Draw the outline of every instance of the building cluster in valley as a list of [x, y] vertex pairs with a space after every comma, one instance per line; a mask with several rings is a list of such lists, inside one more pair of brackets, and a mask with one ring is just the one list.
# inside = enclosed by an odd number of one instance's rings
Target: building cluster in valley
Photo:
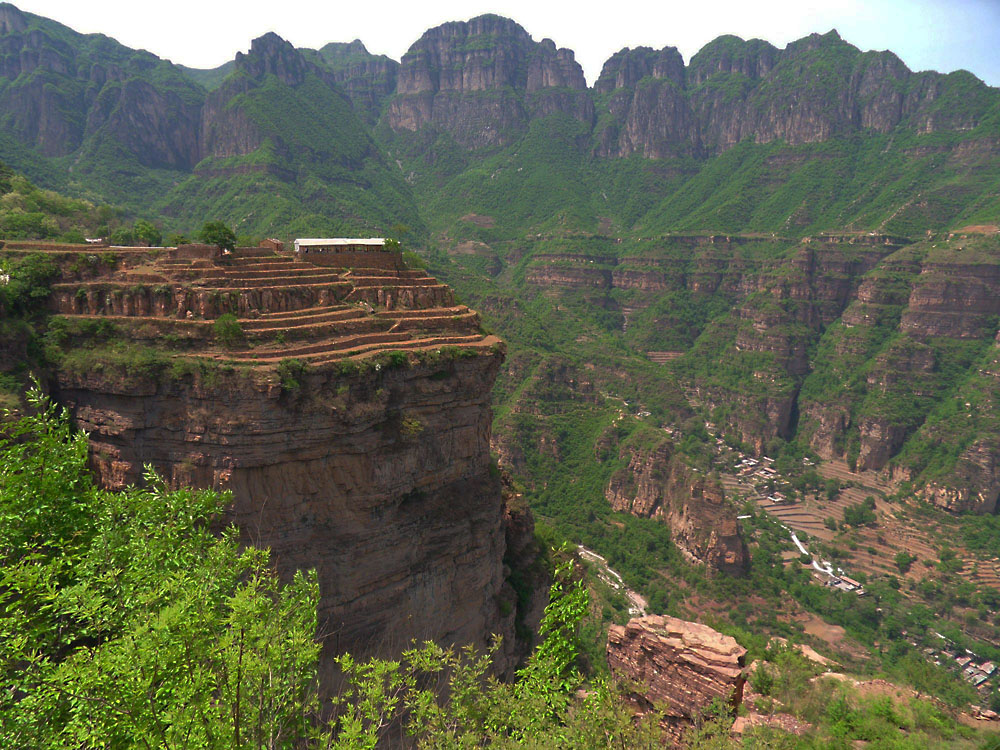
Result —
[[[990, 690], [990, 684], [998, 674], [997, 666], [993, 661], [983, 659], [973, 652], [959, 646], [940, 633], [934, 633], [944, 644], [939, 648], [928, 647], [923, 650], [925, 656], [937, 666], [950, 666], [961, 671], [962, 677], [975, 687], [981, 690]], [[911, 645], [917, 645], [914, 641]]]
[[[761, 481], [773, 483], [780, 478], [778, 472], [773, 468], [774, 460], [766, 456], [757, 459], [740, 454], [741, 461], [736, 466], [737, 476], [749, 480], [757, 479]], [[780, 490], [774, 490], [767, 495], [767, 500], [774, 504], [782, 504], [794, 502]], [[721, 439], [717, 439], [717, 444], [721, 444]]]
[[[757, 458], [750, 456], [735, 448], [727, 448], [725, 441], [716, 435], [716, 429], [714, 423], [706, 422], [704, 427], [714, 439], [716, 454], [729, 449], [735, 454], [734, 476], [742, 488], [752, 486], [758, 500], [768, 506], [784, 506], [796, 504], [796, 500], [788, 495], [783, 487], [789, 486], [774, 466], [775, 460], [767, 455]], [[844, 574], [842, 570], [833, 568], [828, 562], [818, 565], [814, 563], [815, 572], [814, 577], [824, 585], [859, 596], [865, 596], [867, 592], [862, 583]], [[810, 554], [794, 534], [793, 540], [802, 554]], [[815, 462], [808, 458], [803, 458], [803, 465], [807, 467], [815, 467]]]

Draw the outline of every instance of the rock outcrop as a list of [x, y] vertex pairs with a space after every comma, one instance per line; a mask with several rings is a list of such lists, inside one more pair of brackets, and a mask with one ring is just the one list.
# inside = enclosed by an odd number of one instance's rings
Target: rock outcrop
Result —
[[173, 482], [214, 487], [234, 493], [230, 520], [239, 526], [246, 542], [271, 547], [280, 572], [316, 567], [321, 590], [320, 623], [326, 657], [349, 651], [359, 656], [397, 653], [414, 639], [486, 646], [490, 632], [513, 631], [513, 608], [503, 617], [499, 604], [504, 584], [505, 533], [499, 483], [489, 472], [490, 390], [500, 359], [483, 356], [439, 366], [417, 367], [345, 377], [328, 372], [305, 375], [296, 394], [286, 392], [280, 385], [232, 375], [211, 386], [195, 379], [172, 383], [117, 381], [101, 376], [61, 378], [59, 399], [71, 406], [78, 425], [89, 432], [99, 473], [109, 487], [135, 480], [145, 463]]
[[3, 130], [47, 157], [65, 156], [96, 138], [118, 142], [142, 167], [188, 169], [199, 160], [199, 111], [204, 93], [176, 67], [147, 52], [131, 50], [106, 37], [85, 36], [52, 21], [22, 12], [6, 2], [0, 9], [0, 78], [8, 79], [0, 95], [0, 107], [6, 114]]
[[494, 147], [508, 144], [525, 131], [529, 118], [562, 112], [589, 123], [593, 120], [593, 107], [582, 71], [570, 50], [558, 49], [550, 39], [536, 43], [520, 25], [500, 16], [484, 15], [465, 22], [447, 23], [426, 32], [403, 56], [398, 73], [396, 96], [390, 103], [384, 118], [385, 123], [394, 131], [416, 131], [426, 126], [450, 133], [460, 144], [470, 148]]
[[[195, 246], [175, 250], [113, 249], [114, 264], [100, 266], [101, 279], [69, 281], [79, 266], [72, 250], [61, 254], [65, 286], [102, 289], [91, 309], [87, 291], [52, 299], [81, 331], [70, 346], [105, 351], [86, 331], [113, 330], [147, 358], [138, 368], [97, 353], [84, 368], [62, 367], [52, 390], [90, 437], [93, 468], [107, 488], [140, 481], [144, 465], [151, 466], [170, 483], [229, 490], [233, 500], [227, 520], [239, 526], [244, 542], [270, 547], [280, 574], [315, 567], [320, 585], [321, 670], [328, 689], [336, 689], [333, 656], [348, 651], [358, 656], [397, 654], [414, 640], [487, 647], [492, 632], [508, 635], [497, 669], [508, 675], [523, 652], [541, 610], [533, 586], [538, 580], [531, 516], [524, 507], [507, 507], [490, 457], [491, 389], [504, 354], [499, 340], [479, 332], [477, 315], [454, 305], [449, 290], [420, 271], [392, 266], [336, 268], [332, 256], [320, 267], [260, 248], [242, 248], [222, 259], [215, 248]], [[212, 319], [228, 311], [238, 315], [241, 339], [221, 347]], [[180, 308], [151, 306], [137, 279], [155, 282]], [[175, 350], [149, 350], [170, 340]], [[207, 304], [193, 309], [185, 305], [200, 298]]]
[[[928, 501], [952, 511], [993, 512], [1000, 489], [1000, 454], [995, 437], [998, 414], [998, 374], [995, 324], [1000, 311], [1000, 282], [993, 238], [947, 239], [916, 244], [893, 253], [863, 278], [841, 318], [825, 335], [824, 360], [815, 363], [816, 379], [827, 384], [822, 390], [805, 386], [809, 393], [801, 402], [801, 429], [824, 458], [846, 456], [860, 470], [882, 471], [896, 481], [910, 480]], [[950, 452], [947, 468], [939, 459]], [[953, 408], [944, 408], [949, 398], [954, 400]]]
[[[913, 73], [891, 52], [861, 52], [832, 31], [799, 39], [781, 50], [761, 40], [743, 40], [734, 36], [720, 36], [701, 49], [684, 69], [675, 48], [622, 50], [607, 61], [594, 90], [608, 96], [604, 110], [612, 116], [597, 130], [595, 147], [599, 155], [624, 156], [634, 153], [657, 157], [686, 153], [697, 155], [720, 153], [749, 138], [759, 144], [780, 140], [793, 144], [815, 143], [865, 130], [886, 133], [903, 123], [921, 133], [951, 128], [970, 129], [976, 126], [990, 108], [988, 86], [966, 74]], [[971, 88], [962, 108], [943, 106], [942, 95], [960, 82]]]
[[[536, 44], [523, 28], [507, 18], [490, 15], [433, 28], [412, 46], [401, 62], [396, 95], [383, 121], [394, 131], [413, 131], [429, 126], [451, 133], [461, 145], [472, 148], [510, 144], [524, 129], [531, 116], [562, 112], [593, 125], [593, 151], [600, 157], [623, 157], [638, 153], [648, 158], [703, 157], [726, 151], [745, 139], [766, 143], [780, 140], [792, 144], [815, 143], [864, 131], [886, 133], [902, 124], [919, 132], [975, 128], [996, 101], [988, 86], [966, 74], [913, 73], [891, 52], [862, 52], [833, 32], [810, 35], [779, 49], [766, 42], [723, 35], [708, 44], [685, 65], [676, 47], [623, 49], [609, 58], [588, 97], [577, 94], [587, 88], [571, 51], [557, 48], [549, 39]], [[947, 105], [959, 88], [966, 91], [960, 107]]]
[[731, 706], [734, 714], [741, 704], [745, 681], [745, 650], [732, 638], [703, 625], [667, 616], [647, 616], [630, 620], [626, 626], [613, 625], [609, 629], [607, 647], [608, 664], [614, 676], [625, 686], [638, 684], [638, 689], [630, 689], [629, 696], [642, 714], [662, 709], [668, 727], [676, 739], [705, 712], [713, 701], [722, 700]]
[[641, 517], [662, 519], [670, 528], [672, 540], [689, 559], [733, 575], [743, 574], [749, 566], [750, 555], [736, 519], [736, 510], [725, 501], [722, 487], [719, 483], [688, 467], [675, 452], [673, 443], [666, 437], [647, 447], [622, 446], [620, 458], [628, 460], [628, 465], [611, 476], [605, 495], [614, 510], [628, 512]]
[[321, 57], [331, 71], [331, 79], [343, 89], [350, 98], [356, 109], [370, 125], [375, 123], [385, 101], [395, 93], [399, 63], [384, 55], [372, 55], [360, 39], [347, 43], [329, 43], [318, 50]]

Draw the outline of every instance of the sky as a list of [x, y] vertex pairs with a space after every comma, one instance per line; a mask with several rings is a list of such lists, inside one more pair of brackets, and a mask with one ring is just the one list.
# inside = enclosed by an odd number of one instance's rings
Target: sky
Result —
[[299, 47], [319, 47], [328, 42], [361, 39], [370, 51], [399, 59], [424, 30], [447, 21], [463, 20], [491, 11], [517, 20], [537, 40], [547, 37], [573, 50], [592, 84], [606, 59], [625, 46], [677, 47], [687, 60], [707, 42], [722, 34], [765, 39], [780, 47], [810, 33], [837, 29], [843, 38], [862, 49], [892, 49], [912, 70], [970, 70], [992, 86], [1000, 86], [1000, 0], [696, 0], [644, 2], [633, 0], [429, 0], [401, 2], [394, 0], [175, 0], [160, 2], [130, 0], [13, 0], [20, 9], [55, 19], [83, 33], [102, 32], [131, 47], [141, 48], [185, 66], [214, 68], [249, 48], [250, 40], [272, 30]]

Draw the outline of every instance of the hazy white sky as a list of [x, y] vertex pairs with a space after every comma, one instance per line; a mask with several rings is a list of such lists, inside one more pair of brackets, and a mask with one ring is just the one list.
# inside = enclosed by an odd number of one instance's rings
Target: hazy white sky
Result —
[[521, 23], [536, 40], [549, 37], [560, 46], [572, 48], [592, 83], [606, 58], [624, 46], [678, 46], [686, 60], [709, 40], [725, 33], [764, 38], [779, 46], [814, 31], [825, 32], [835, 27], [845, 39], [863, 49], [893, 49], [913, 70], [966, 68], [996, 87], [1000, 83], [1000, 0], [664, 0], [645, 2], [638, 0], [427, 0], [406, 2], [362, 0], [172, 0], [166, 3], [137, 0], [14, 0], [20, 9], [53, 18], [79, 31], [104, 33], [131, 47], [144, 48], [164, 58], [193, 67], [214, 67], [232, 59], [237, 51], [248, 49], [250, 39], [272, 30], [299, 47], [318, 47], [328, 42], [362, 39], [370, 51], [398, 59], [423, 31], [446, 21], [464, 20], [488, 11], [508, 16]]

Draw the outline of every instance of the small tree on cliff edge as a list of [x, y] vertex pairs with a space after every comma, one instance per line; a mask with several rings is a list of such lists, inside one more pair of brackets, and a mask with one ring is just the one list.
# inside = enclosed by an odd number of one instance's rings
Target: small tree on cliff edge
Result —
[[211, 221], [205, 223], [198, 236], [203, 243], [215, 245], [224, 250], [228, 250], [232, 251], [236, 245], [236, 237], [234, 232], [225, 223], [218, 221]]
[[135, 237], [151, 246], [159, 246], [162, 241], [162, 234], [158, 228], [150, 222], [144, 220], [140, 220], [135, 223], [133, 231]]

